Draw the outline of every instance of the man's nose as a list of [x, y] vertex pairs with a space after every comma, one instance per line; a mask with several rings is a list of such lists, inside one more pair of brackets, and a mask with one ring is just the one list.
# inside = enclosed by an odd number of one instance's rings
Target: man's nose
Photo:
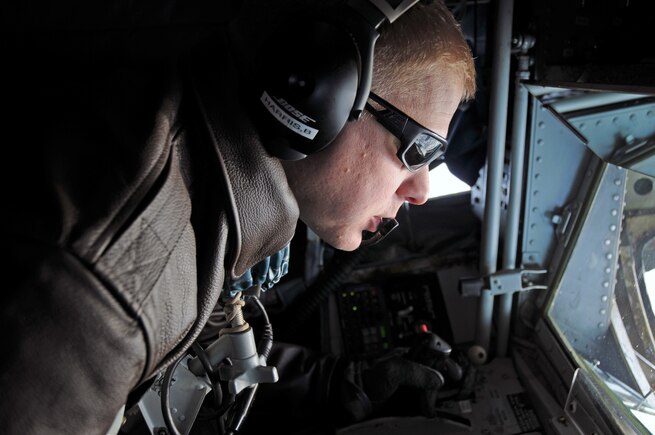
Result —
[[422, 205], [428, 200], [429, 194], [429, 167], [427, 166], [414, 173], [413, 173], [402, 182], [397, 191], [397, 194], [402, 197], [405, 201], [415, 205]]

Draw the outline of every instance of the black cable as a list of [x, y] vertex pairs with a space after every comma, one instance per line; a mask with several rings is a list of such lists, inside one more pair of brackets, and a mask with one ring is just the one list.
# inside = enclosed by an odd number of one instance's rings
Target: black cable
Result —
[[[212, 387], [214, 399], [217, 408], [221, 407], [223, 400], [223, 391], [218, 378], [215, 373], [208, 356], [203, 348], [198, 342], [193, 342], [192, 347], [210, 380]], [[224, 423], [222, 418], [222, 413], [218, 412], [214, 412], [207, 416], [203, 416], [203, 419], [216, 419], [220, 429], [224, 433]]]
[[196, 354], [204, 369], [206, 373], [211, 379], [214, 375], [214, 371], [210, 361], [206, 353], [202, 347], [198, 342], [194, 342], [191, 346]]
[[161, 391], [161, 407], [163, 418], [169, 433], [172, 435], [181, 435], [174, 423], [170, 408], [170, 388], [172, 381], [173, 374], [184, 357], [183, 355], [167, 368], [162, 382]]
[[218, 408], [217, 413], [219, 416], [223, 416], [235, 402], [235, 395], [231, 393], [228, 397], [228, 400], [224, 401], [224, 403]]
[[264, 357], [264, 360], [267, 360], [270, 354], [272, 348], [273, 340], [273, 329], [271, 324], [266, 310], [264, 306], [257, 296], [248, 296], [248, 299], [252, 299], [258, 307], [262, 314], [264, 318], [264, 331], [260, 343], [258, 347], [258, 353]]
[[234, 411], [231, 416], [229, 426], [226, 435], [238, 433], [252, 407], [259, 384], [254, 384], [241, 393], [238, 402], [236, 403]]
[[223, 400], [223, 388], [218, 381], [212, 384], [212, 388], [216, 390], [220, 390], [221, 398], [221, 402], [217, 402], [217, 409], [213, 412], [208, 413], [198, 417], [204, 420], [208, 420], [218, 418], [219, 424], [222, 428], [223, 424], [223, 420], [221, 418], [229, 409], [235, 402], [235, 395], [231, 394], [229, 395], [227, 400]]
[[255, 300], [254, 301], [260, 310], [264, 318], [266, 324], [269, 324], [270, 322], [267, 312], [265, 308], [257, 296], [249, 295], [248, 294], [247, 299], [251, 300]]
[[350, 275], [353, 269], [359, 262], [367, 248], [360, 248], [352, 252], [338, 251], [332, 259], [330, 265], [316, 281], [308, 287], [304, 294], [298, 297], [295, 303], [290, 306], [287, 312], [286, 318], [291, 320], [285, 325], [285, 329], [289, 331], [293, 331], [302, 327], [306, 321], [314, 312], [334, 291], [338, 290], [345, 281]]

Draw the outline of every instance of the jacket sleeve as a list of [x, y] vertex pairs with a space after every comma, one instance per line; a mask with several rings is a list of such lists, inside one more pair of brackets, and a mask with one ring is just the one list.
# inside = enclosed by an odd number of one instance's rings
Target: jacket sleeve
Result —
[[130, 317], [108, 290], [77, 258], [61, 249], [23, 239], [8, 241], [8, 262], [2, 294], [0, 338], [4, 356], [0, 359], [0, 389], [5, 400], [0, 401], [0, 426], [5, 434], [106, 434], [118, 411], [125, 402], [130, 389], [136, 384], [142, 375], [145, 343], [137, 321]]

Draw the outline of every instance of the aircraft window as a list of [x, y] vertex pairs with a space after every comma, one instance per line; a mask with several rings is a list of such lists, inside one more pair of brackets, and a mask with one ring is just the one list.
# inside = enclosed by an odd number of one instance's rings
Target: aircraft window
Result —
[[439, 197], [462, 192], [470, 191], [470, 186], [458, 178], [449, 171], [446, 164], [441, 164], [431, 171], [430, 172], [430, 190], [429, 197], [432, 198]]
[[610, 394], [612, 405], [625, 410], [621, 414], [630, 419], [636, 419], [645, 427], [655, 430], [655, 193], [652, 188], [654, 178], [609, 164], [604, 164], [598, 182], [587, 201], [587, 208], [580, 218], [577, 235], [569, 244], [559, 279], [548, 310], [549, 318], [580, 367], [600, 384], [604, 384]]
[[[651, 237], [644, 245], [641, 251], [641, 259], [643, 278], [643, 282], [645, 297], [650, 308], [649, 313], [649, 324], [651, 332], [655, 327], [655, 323], [653, 320], [655, 316], [654, 306], [655, 302], [655, 237]], [[646, 412], [640, 410], [634, 411], [638, 417], [648, 428], [655, 429], [655, 419], [652, 408]], [[650, 366], [652, 373], [654, 359], [652, 358], [653, 348], [651, 347], [647, 353], [651, 355], [650, 359], [644, 362]], [[655, 387], [652, 378], [651, 379], [651, 392]]]
[[645, 243], [641, 253], [642, 269], [645, 291], [651, 306], [651, 313], [655, 314], [653, 311], [653, 305], [655, 302], [655, 236]]

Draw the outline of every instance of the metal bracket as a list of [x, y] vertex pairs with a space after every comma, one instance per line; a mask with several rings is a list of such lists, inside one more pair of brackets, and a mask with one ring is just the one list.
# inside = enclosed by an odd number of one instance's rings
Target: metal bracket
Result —
[[515, 292], [540, 289], [547, 289], [546, 285], [535, 284], [532, 280], [528, 279], [528, 275], [539, 274], [545, 274], [549, 271], [540, 269], [512, 269], [498, 271], [486, 277], [464, 278], [459, 281], [460, 293], [463, 296], [480, 296], [483, 290], [489, 291], [492, 296], [506, 294], [510, 294]]
[[489, 288], [492, 295], [508, 294], [520, 291], [524, 291], [538, 289], [546, 289], [548, 286], [534, 284], [533, 281], [527, 279], [527, 275], [538, 274], [546, 274], [548, 270], [536, 269], [514, 269], [510, 270], [501, 270], [489, 276], [490, 287]]
[[554, 214], [552, 217], [552, 223], [556, 225], [555, 235], [559, 241], [565, 245], [569, 245], [568, 244], [572, 229], [574, 227], [573, 223], [577, 221], [581, 210], [581, 205], [580, 201], [574, 201], [571, 203], [566, 205], [562, 211], [561, 215]]
[[[179, 432], [184, 435], [188, 434], [199, 412], [206, 395], [213, 389], [206, 376], [197, 376], [189, 370], [187, 365], [191, 357], [187, 355], [182, 361], [175, 372], [170, 389], [170, 401], [171, 413]], [[161, 388], [162, 374], [146, 392], [138, 403], [139, 408], [147, 425], [153, 434], [166, 427], [162, 412], [161, 397]]]
[[[245, 331], [226, 333], [222, 335], [206, 349], [210, 363], [215, 366], [229, 358], [231, 362], [231, 366], [219, 366], [219, 379], [228, 382], [228, 389], [233, 394], [237, 394], [247, 387], [260, 383], [276, 383], [279, 378], [276, 368], [272, 366], [266, 366], [266, 360], [258, 354], [252, 329], [248, 327]], [[189, 370], [198, 376], [202, 376], [205, 370], [197, 357], [192, 357], [188, 364]]]

